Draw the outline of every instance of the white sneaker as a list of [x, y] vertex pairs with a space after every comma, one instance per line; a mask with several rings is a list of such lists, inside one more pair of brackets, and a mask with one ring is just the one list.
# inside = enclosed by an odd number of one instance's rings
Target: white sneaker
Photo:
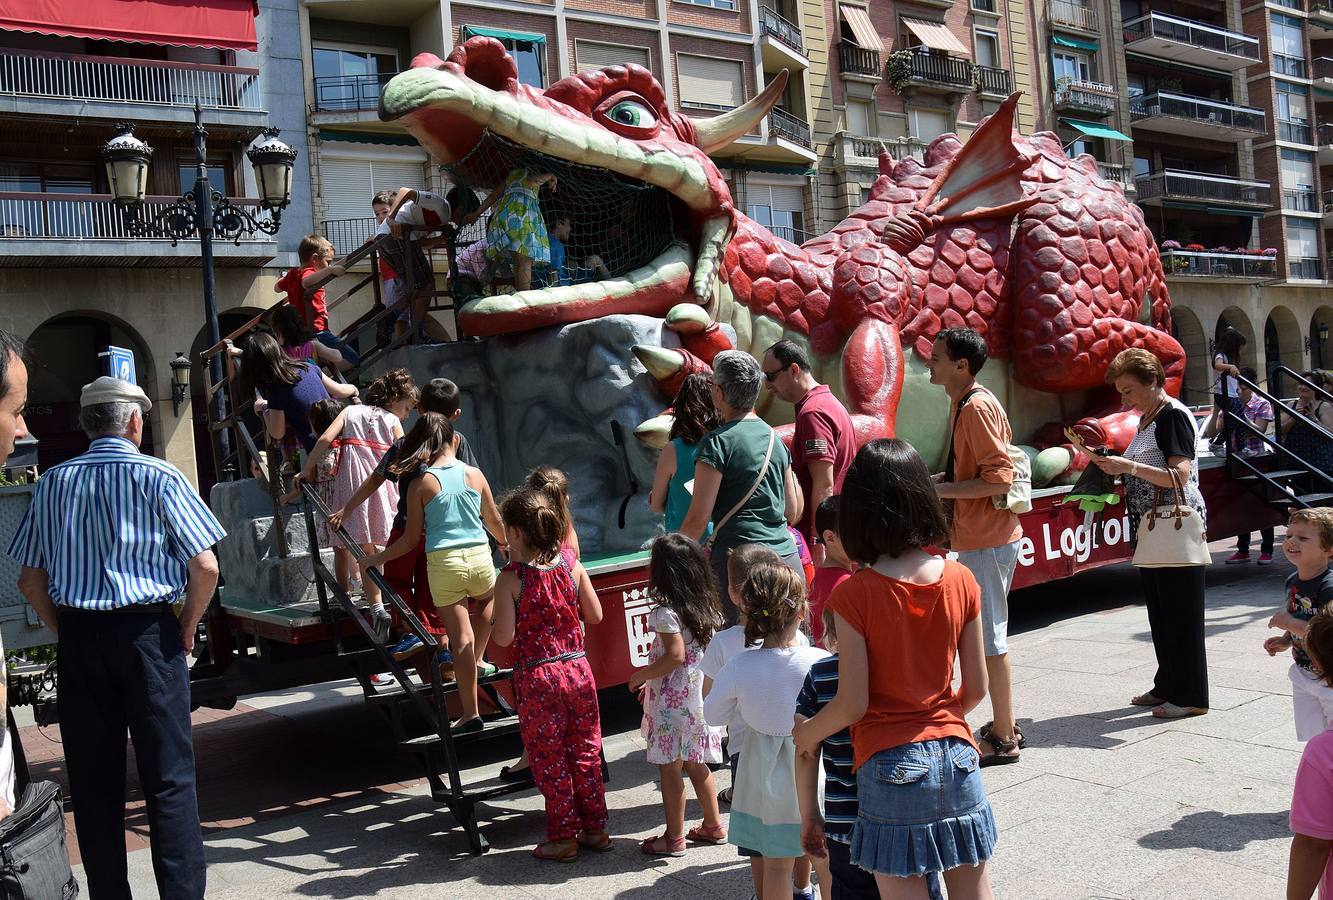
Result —
[[393, 684], [397, 681], [391, 673], [377, 673], [372, 675], [368, 678], [371, 684], [376, 687], [385, 687]]

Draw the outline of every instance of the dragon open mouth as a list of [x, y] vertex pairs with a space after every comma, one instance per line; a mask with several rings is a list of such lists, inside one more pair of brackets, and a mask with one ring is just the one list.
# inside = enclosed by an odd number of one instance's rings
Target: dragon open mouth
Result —
[[692, 284], [700, 299], [708, 295], [730, 227], [721, 228], [718, 204], [697, 149], [684, 144], [678, 152], [663, 144], [648, 146], [533, 101], [541, 95], [511, 81], [502, 88], [487, 87], [473, 65], [464, 73], [451, 64], [416, 67], [393, 78], [381, 98], [381, 118], [402, 121], [409, 132], [445, 164], [455, 181], [485, 194], [517, 167], [556, 175], [557, 188], [549, 197], [543, 192], [542, 205], [548, 228], [560, 215], [570, 218], [565, 277], [536, 267], [531, 290], [483, 297], [466, 303], [458, 316], [465, 332], [475, 335], [488, 335], [578, 321], [614, 313], [665, 314], [671, 306], [690, 297]]

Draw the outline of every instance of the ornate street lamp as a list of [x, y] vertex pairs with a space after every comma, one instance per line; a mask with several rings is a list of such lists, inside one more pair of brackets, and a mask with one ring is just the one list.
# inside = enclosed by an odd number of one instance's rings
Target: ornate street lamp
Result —
[[173, 412], [178, 418], [180, 409], [188, 396], [191, 364], [182, 352], [177, 351], [175, 358], [169, 363], [172, 374], [172, 392]]
[[[232, 205], [226, 197], [213, 190], [208, 178], [206, 140], [201, 107], [196, 103], [194, 137], [196, 176], [193, 188], [157, 214], [145, 219], [143, 206], [152, 148], [134, 136], [132, 123], [116, 125], [117, 135], [100, 148], [114, 200], [121, 207], [127, 229], [132, 236], [170, 239], [173, 246], [181, 240], [199, 237], [205, 311], [211, 347], [221, 342], [216, 304], [213, 256], [213, 235], [239, 243], [244, 234], [258, 232], [272, 235], [279, 231], [281, 212], [291, 200], [292, 171], [297, 152], [277, 138], [277, 129], [266, 129], [260, 136], [261, 140], [247, 151], [261, 194], [261, 204], [270, 215], [261, 219], [250, 211]], [[226, 420], [224, 390], [214, 394], [214, 418], [218, 423]], [[218, 431], [217, 460], [219, 464], [229, 456], [226, 431]], [[213, 384], [222, 382], [221, 358], [214, 356], [210, 369]], [[173, 403], [176, 396], [182, 375], [173, 360]], [[188, 387], [188, 360], [184, 360], [184, 384]]]

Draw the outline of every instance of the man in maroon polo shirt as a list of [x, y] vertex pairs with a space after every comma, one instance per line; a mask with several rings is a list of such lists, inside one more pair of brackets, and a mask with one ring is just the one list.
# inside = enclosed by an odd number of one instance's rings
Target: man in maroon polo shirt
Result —
[[795, 430], [791, 450], [792, 466], [804, 496], [804, 510], [799, 527], [819, 565], [822, 550], [814, 526], [815, 511], [824, 499], [840, 491], [844, 476], [856, 453], [854, 429], [846, 409], [827, 387], [813, 378], [808, 352], [794, 341], [783, 339], [768, 348], [761, 363], [767, 389], [783, 400], [794, 404], [796, 413]]

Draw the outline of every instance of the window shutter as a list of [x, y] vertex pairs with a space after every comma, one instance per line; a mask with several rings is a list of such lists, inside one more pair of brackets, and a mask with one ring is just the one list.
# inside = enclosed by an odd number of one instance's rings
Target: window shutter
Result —
[[863, 101], [850, 100], [846, 101], [846, 130], [853, 135], [865, 137], [871, 135], [870, 124], [870, 104]]
[[[423, 188], [427, 187], [424, 166], [421, 162], [383, 161], [371, 161], [373, 193], [385, 190], [395, 191], [402, 187]], [[367, 199], [367, 209], [369, 209], [369, 199]]]
[[370, 200], [374, 193], [371, 166], [369, 160], [321, 159], [320, 184], [326, 206], [325, 219], [332, 220], [362, 218], [371, 215]]
[[802, 188], [794, 185], [770, 185], [772, 204], [775, 209], [803, 213], [804, 209], [804, 201]]
[[621, 46], [581, 40], [575, 40], [575, 62], [577, 72], [631, 63], [651, 69], [650, 51], [647, 47]]
[[678, 81], [681, 104], [697, 103], [734, 108], [744, 104], [744, 84], [742, 63], [734, 60], [680, 54], [677, 58]]

